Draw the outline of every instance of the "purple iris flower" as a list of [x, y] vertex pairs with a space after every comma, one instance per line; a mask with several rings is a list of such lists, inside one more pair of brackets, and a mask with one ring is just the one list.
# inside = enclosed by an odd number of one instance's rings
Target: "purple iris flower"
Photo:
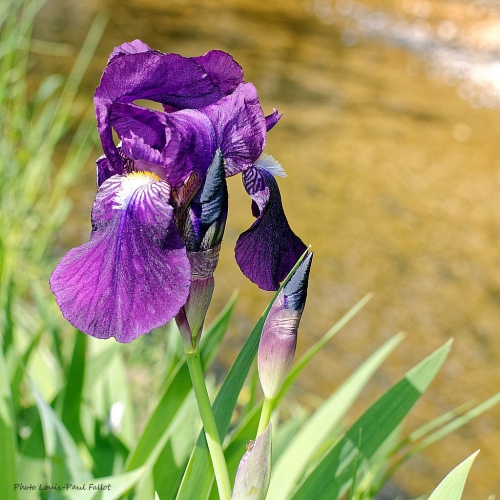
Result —
[[[277, 171], [276, 162], [262, 156], [267, 133], [281, 118], [277, 110], [265, 118], [254, 85], [244, 82], [242, 69], [229, 54], [213, 50], [203, 56], [190, 58], [155, 51], [139, 40], [114, 48], [94, 96], [97, 125], [104, 153], [97, 161], [97, 193], [92, 212], [92, 232], [88, 242], [72, 250], [62, 259], [51, 276], [50, 285], [61, 311], [68, 321], [84, 332], [98, 338], [114, 337], [121, 342], [128, 342], [172, 319], [185, 304], [201, 269], [210, 276], [216, 264], [227, 212], [227, 197], [215, 196], [219, 204], [217, 216], [213, 217], [214, 191], [225, 189], [224, 177], [242, 173], [245, 187], [252, 199], [252, 209], [257, 221], [237, 239], [236, 259], [244, 274], [264, 290], [275, 290], [305, 249], [305, 245], [291, 230], [286, 220], [274, 175]], [[163, 111], [146, 108], [136, 102], [146, 100], [162, 104]], [[115, 143], [113, 132], [120, 141]]]

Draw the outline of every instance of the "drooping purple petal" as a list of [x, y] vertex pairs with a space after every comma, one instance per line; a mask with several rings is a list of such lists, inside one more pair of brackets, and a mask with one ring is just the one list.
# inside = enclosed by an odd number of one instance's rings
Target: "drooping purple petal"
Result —
[[281, 118], [283, 114], [284, 113], [279, 113], [278, 110], [273, 108], [273, 113], [265, 117], [266, 125], [266, 130], [269, 132], [278, 122]]
[[103, 183], [97, 194], [92, 213], [92, 224], [93, 230], [90, 241], [70, 251], [61, 261], [52, 274], [50, 284], [62, 313], [69, 322], [84, 332], [98, 338], [114, 337], [120, 342], [129, 342], [141, 335], [165, 323], [175, 316], [188, 297], [190, 280], [190, 266], [183, 246], [173, 221], [173, 210], [168, 203], [170, 192], [168, 184], [150, 173], [133, 173], [126, 176], [113, 176]]
[[[118, 49], [111, 64], [105, 68], [100, 83], [94, 95], [95, 111], [104, 152], [116, 171], [120, 171], [123, 160], [119, 155], [114, 144], [109, 116], [110, 107], [114, 102], [130, 103], [139, 99], [148, 99], [178, 109], [204, 107], [218, 100], [233, 90], [239, 79], [237, 75], [241, 69], [228, 55], [222, 52], [209, 53], [199, 58], [186, 58], [176, 54], [164, 54], [154, 51], [142, 51], [147, 49], [135, 41], [135, 46]], [[133, 48], [141, 51], [132, 53]], [[227, 76], [222, 72], [227, 70]]]
[[252, 199], [252, 212], [257, 219], [248, 230], [241, 234], [236, 243], [235, 253], [237, 262], [244, 274], [262, 289], [267, 290], [277, 290], [281, 281], [283, 280], [305, 250], [306, 246], [292, 231], [285, 216], [277, 183], [272, 174], [262, 168], [254, 166], [243, 173], [244, 186]]
[[131, 42], [127, 42], [120, 45], [114, 48], [108, 59], [108, 65], [115, 61], [117, 59], [125, 55], [136, 53], [147, 52], [153, 52], [153, 50], [146, 44], [140, 40], [136, 39]]
[[221, 150], [226, 162], [225, 168], [226, 176], [231, 176], [244, 171], [252, 166], [264, 149], [266, 137], [266, 124], [263, 112], [259, 102], [256, 89], [250, 82], [240, 85], [233, 93], [211, 105], [200, 110], [209, 117], [214, 126], [217, 145]]

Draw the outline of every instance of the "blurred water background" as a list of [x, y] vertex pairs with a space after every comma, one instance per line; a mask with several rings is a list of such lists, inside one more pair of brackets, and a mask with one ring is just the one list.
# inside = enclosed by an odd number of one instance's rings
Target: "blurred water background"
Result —
[[[455, 338], [453, 352], [438, 379], [412, 413], [408, 423], [411, 428], [472, 399], [484, 399], [500, 389], [500, 196], [499, 140], [500, 130], [500, 3], [492, 0], [323, 0], [256, 2], [245, 0], [133, 0], [47, 0], [34, 29], [33, 78], [55, 72], [67, 73], [96, 13], [105, 13], [110, 19], [83, 86], [83, 99], [90, 99], [111, 49], [124, 42], [139, 38], [158, 50], [192, 56], [217, 48], [230, 52], [245, 70], [246, 80], [255, 83], [265, 111], [282, 110], [285, 116], [269, 136], [266, 150], [280, 161], [290, 177], [279, 180], [285, 209], [292, 227], [316, 253], [307, 307], [301, 325], [299, 351], [305, 350], [344, 312], [370, 290], [376, 295], [362, 313], [339, 334], [302, 379], [294, 395], [300, 401], [315, 407], [321, 397], [331, 392], [373, 349], [399, 330], [407, 331], [407, 339], [368, 388], [353, 412], [357, 414], [411, 366], [451, 337]], [[483, 499], [500, 490], [500, 409], [496, 409], [434, 446], [396, 473], [396, 479], [411, 496], [431, 491], [446, 472], [480, 446], [464, 499]], [[233, 249], [237, 236], [253, 222], [249, 200], [238, 177], [229, 180], [230, 212], [220, 264], [216, 272], [216, 289], [210, 318], [220, 310], [236, 287], [240, 290], [235, 319], [220, 367], [229, 365], [270, 297], [245, 279], [234, 262]], [[73, 191], [74, 210], [54, 252], [59, 255], [88, 238], [90, 209], [95, 193], [94, 166], [90, 163]], [[134, 372], [134, 385], [148, 387], [147, 366]]]

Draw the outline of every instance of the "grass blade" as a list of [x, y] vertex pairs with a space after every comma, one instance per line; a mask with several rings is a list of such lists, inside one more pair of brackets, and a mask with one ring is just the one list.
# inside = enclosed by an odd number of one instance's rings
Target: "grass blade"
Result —
[[459, 500], [461, 499], [466, 479], [473, 462], [479, 451], [479, 450], [472, 455], [460, 464], [449, 473], [438, 486], [431, 495], [428, 500]]
[[0, 451], [0, 498], [7, 500], [13, 500], [17, 498], [17, 493], [12, 486], [17, 482], [16, 480], [17, 444], [16, 428], [13, 404], [11, 392], [9, 384], [9, 378], [7, 368], [2, 350], [0, 348]]
[[307, 421], [293, 439], [274, 468], [268, 495], [274, 500], [285, 500], [298, 482], [309, 463], [323, 444], [329, 437], [375, 372], [403, 339], [405, 335], [399, 334], [392, 338], [381, 347], [360, 366], [322, 405]]
[[[367, 410], [348, 431], [345, 436], [326, 453], [316, 467], [298, 488], [292, 498], [294, 500], [335, 500], [345, 493], [352, 480], [352, 471], [358, 454], [362, 463], [373, 457], [377, 451], [400, 423], [429, 385], [441, 367], [450, 349], [450, 341], [408, 372], [402, 380], [394, 386]], [[359, 433], [362, 432], [363, 440], [358, 446]]]

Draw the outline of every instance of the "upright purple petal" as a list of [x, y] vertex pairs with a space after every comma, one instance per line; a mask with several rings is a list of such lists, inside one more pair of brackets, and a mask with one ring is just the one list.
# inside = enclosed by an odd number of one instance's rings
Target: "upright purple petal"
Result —
[[133, 173], [126, 176], [113, 176], [103, 183], [97, 194], [92, 213], [92, 232], [90, 241], [72, 250], [62, 259], [51, 276], [50, 285], [64, 317], [77, 328], [88, 334], [98, 338], [114, 337], [120, 342], [129, 342], [154, 328], [162, 325], [175, 316], [188, 297], [190, 280], [190, 265], [173, 220], [173, 208], [169, 205], [170, 187], [151, 173]]
[[153, 52], [153, 50], [146, 44], [137, 38], [135, 41], [129, 42], [124, 43], [114, 48], [108, 59], [108, 65], [115, 61], [117, 59], [123, 56], [136, 53], [147, 52]]
[[244, 171], [252, 166], [264, 149], [266, 137], [266, 124], [263, 112], [260, 105], [255, 87], [250, 83], [240, 84], [233, 94], [223, 98], [211, 105], [200, 110], [208, 116], [212, 122], [215, 130], [217, 146], [221, 150], [226, 162], [225, 168], [226, 176], [231, 176]]
[[[123, 159], [119, 155], [114, 144], [109, 119], [110, 106], [115, 102], [130, 103], [139, 99], [148, 99], [177, 109], [190, 108], [195, 109], [209, 105], [223, 97], [234, 88], [240, 77], [238, 67], [231, 57], [222, 52], [209, 53], [199, 58], [186, 58], [176, 54], [164, 54], [154, 51], [147, 51], [146, 46], [138, 42], [131, 46], [117, 48], [112, 61], [105, 69], [94, 96], [95, 111], [104, 152], [115, 169], [119, 171], [123, 163]], [[229, 72], [226, 76], [223, 69]]]
[[240, 84], [244, 82], [243, 71], [241, 67], [233, 58], [230, 54], [219, 50], [212, 50], [202, 56], [190, 58], [199, 64], [205, 71], [214, 84], [218, 87], [223, 95], [227, 95], [233, 92]]
[[269, 132], [278, 122], [281, 118], [283, 114], [284, 113], [279, 113], [277, 109], [273, 109], [273, 113], [265, 117], [266, 125], [266, 130]]
[[248, 230], [241, 234], [237, 241], [235, 250], [236, 260], [242, 271], [249, 279], [265, 290], [277, 290], [280, 283], [286, 276], [306, 249], [305, 245], [292, 231], [285, 216], [277, 183], [272, 174], [262, 168], [255, 166], [243, 172], [243, 180], [245, 188], [252, 199], [252, 212], [257, 219]]
[[174, 187], [180, 187], [190, 175], [195, 174], [202, 182], [215, 154], [216, 144], [214, 129], [208, 117], [196, 110], [185, 109], [174, 113], [166, 114], [166, 121], [172, 132], [172, 138], [163, 154], [167, 158], [174, 158], [168, 169], [167, 176], [170, 185]]

